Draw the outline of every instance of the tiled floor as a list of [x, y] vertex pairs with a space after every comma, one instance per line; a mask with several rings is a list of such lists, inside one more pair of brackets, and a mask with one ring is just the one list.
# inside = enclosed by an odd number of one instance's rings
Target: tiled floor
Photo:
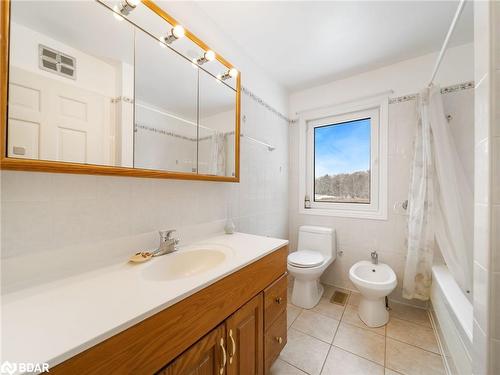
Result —
[[358, 293], [351, 293], [346, 306], [332, 304], [329, 300], [335, 289], [327, 287], [320, 303], [309, 311], [289, 304], [287, 313], [288, 321], [288, 342], [278, 359], [271, 369], [272, 375], [321, 375], [431, 375], [445, 374], [443, 363], [427, 311], [400, 304], [391, 303], [390, 321], [385, 327], [369, 328], [357, 316]]

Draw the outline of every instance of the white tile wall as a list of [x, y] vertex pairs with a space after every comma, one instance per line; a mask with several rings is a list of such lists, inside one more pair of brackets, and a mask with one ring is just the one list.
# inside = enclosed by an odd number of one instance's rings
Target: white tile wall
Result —
[[499, 261], [500, 244], [498, 232], [500, 227], [498, 206], [499, 201], [500, 163], [500, 143], [498, 139], [500, 106], [498, 102], [500, 95], [500, 89], [498, 68], [500, 64], [500, 4], [496, 2], [474, 2], [475, 21], [475, 76], [477, 96], [475, 127], [476, 131], [476, 163], [475, 186], [476, 220], [479, 219], [481, 224], [475, 226], [474, 256], [475, 260], [474, 277], [474, 356], [474, 374], [488, 374], [499, 373], [500, 361], [498, 341], [500, 328], [500, 292]]
[[4, 292], [91, 270], [98, 267], [126, 260], [128, 255], [140, 249], [157, 247], [159, 229], [177, 228], [182, 242], [186, 243], [222, 230], [227, 216], [233, 217], [238, 230], [242, 232], [288, 238], [288, 124], [242, 94], [242, 113], [247, 118], [242, 124], [242, 131], [274, 145], [276, 150], [269, 152], [266, 148], [243, 138], [241, 146], [241, 180], [240, 184], [98, 176], [6, 171], [1, 172], [1, 232], [2, 288]]
[[492, 161], [492, 199], [493, 203], [492, 210], [492, 258], [493, 262], [492, 267], [492, 302], [491, 306], [492, 332], [491, 348], [490, 352], [493, 361], [492, 366], [492, 372], [496, 374], [500, 373], [500, 271], [500, 102], [499, 104], [500, 96], [500, 3], [495, 1], [493, 5], [494, 19], [494, 28], [493, 32], [494, 38], [495, 60], [493, 65], [496, 70], [494, 73], [495, 87], [493, 94], [492, 102], [495, 107], [494, 112], [495, 116], [492, 123], [492, 133], [494, 136], [492, 143], [492, 152], [493, 156]]

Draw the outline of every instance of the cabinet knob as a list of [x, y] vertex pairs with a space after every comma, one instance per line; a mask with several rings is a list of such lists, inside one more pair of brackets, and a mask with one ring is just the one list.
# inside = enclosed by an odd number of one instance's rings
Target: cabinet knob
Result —
[[282, 337], [275, 337], [275, 340], [280, 344], [282, 344], [283, 340]]
[[277, 304], [281, 304], [282, 300], [283, 300], [282, 297], [277, 297], [276, 296], [275, 301]]

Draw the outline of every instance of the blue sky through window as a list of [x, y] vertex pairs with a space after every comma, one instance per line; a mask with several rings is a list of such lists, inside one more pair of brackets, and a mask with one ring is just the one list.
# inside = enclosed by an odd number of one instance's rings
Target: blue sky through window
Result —
[[327, 174], [332, 175], [343, 173], [351, 173], [357, 171], [366, 171], [370, 169], [370, 119], [362, 119], [334, 125], [315, 128], [314, 132], [315, 152], [315, 178], [320, 177]]

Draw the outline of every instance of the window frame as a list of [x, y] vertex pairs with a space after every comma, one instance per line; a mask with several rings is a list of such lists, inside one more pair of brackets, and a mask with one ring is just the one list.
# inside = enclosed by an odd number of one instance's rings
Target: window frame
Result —
[[[388, 122], [387, 118], [388, 104], [388, 97], [371, 100], [332, 107], [308, 112], [299, 117], [300, 134], [299, 147], [300, 151], [299, 166], [299, 212], [305, 214], [370, 219], [387, 220], [387, 142]], [[314, 159], [315, 155], [314, 140], [314, 129], [322, 126], [338, 124], [362, 119], [370, 117], [370, 203], [315, 202], [314, 197]], [[311, 208], [305, 208], [305, 195], [309, 196]]]

